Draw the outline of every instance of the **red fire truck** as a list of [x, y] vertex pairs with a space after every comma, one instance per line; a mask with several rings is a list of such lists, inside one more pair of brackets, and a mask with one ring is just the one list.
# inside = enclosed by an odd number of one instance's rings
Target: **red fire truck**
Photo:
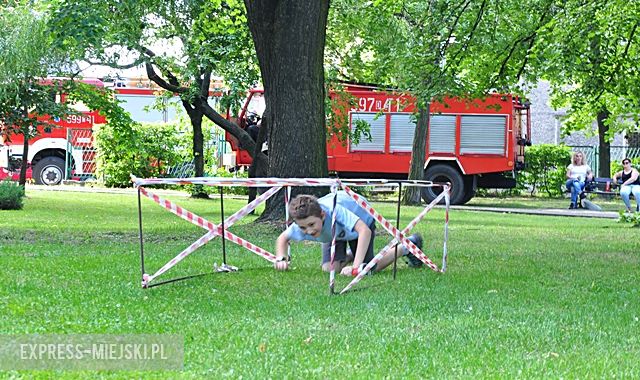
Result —
[[[41, 127], [37, 136], [29, 140], [27, 178], [32, 178], [36, 184], [55, 185], [60, 184], [65, 179], [85, 180], [94, 176], [96, 152], [93, 137], [93, 126], [105, 123], [105, 118], [96, 111], [92, 111], [81, 105], [73, 105], [82, 114], [70, 116], [64, 120], [56, 119], [52, 120], [53, 127]], [[121, 101], [121, 106], [132, 115], [133, 120], [145, 122], [165, 122], [176, 118], [174, 109], [166, 106], [164, 110], [147, 109], [156, 102], [156, 90], [146, 82], [132, 83], [122, 82], [114, 88], [116, 98]], [[0, 180], [9, 177], [15, 180], [19, 179], [19, 169], [22, 158], [24, 138], [20, 135], [0, 136]], [[82, 81], [100, 87], [106, 86], [102, 81], [95, 79], [87, 79]], [[61, 102], [67, 101], [65, 94], [57, 94], [57, 100]], [[166, 103], [173, 99], [165, 99]]]
[[[435, 101], [430, 104], [430, 115], [426, 146], [425, 180], [452, 183], [452, 204], [464, 204], [474, 196], [477, 188], [514, 188], [516, 172], [524, 167], [524, 150], [526, 145], [530, 145], [531, 127], [529, 103], [511, 95], [505, 94], [492, 94], [483, 99], [465, 100], [458, 98], [445, 98], [442, 102]], [[350, 85], [346, 90], [355, 100], [356, 105], [348, 111], [349, 126], [353, 130], [358, 119], [369, 123], [371, 139], [361, 138], [358, 144], [342, 143], [333, 135], [327, 145], [329, 171], [343, 178], [408, 178], [415, 125], [415, 100], [407, 95]], [[253, 90], [249, 95], [239, 119], [240, 125], [245, 128], [247, 114], [263, 108], [256, 99], [262, 99], [262, 90]], [[227, 133], [227, 139], [235, 152], [237, 165], [248, 165], [252, 162], [248, 152], [238, 149], [237, 140]], [[427, 189], [422, 196], [429, 201], [438, 196], [433, 190]]]

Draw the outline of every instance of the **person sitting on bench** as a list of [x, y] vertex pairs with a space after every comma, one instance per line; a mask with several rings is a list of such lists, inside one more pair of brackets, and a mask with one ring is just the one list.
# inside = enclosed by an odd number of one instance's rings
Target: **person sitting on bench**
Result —
[[625, 205], [628, 212], [632, 212], [630, 200], [630, 194], [633, 194], [637, 204], [636, 211], [640, 211], [640, 176], [638, 170], [637, 170], [631, 166], [631, 161], [629, 158], [625, 158], [621, 161], [624, 169], [614, 174], [613, 180], [616, 184], [618, 180], [622, 181], [620, 191], [620, 195]]
[[568, 165], [566, 175], [567, 179], [566, 184], [567, 189], [571, 191], [571, 203], [568, 209], [575, 209], [578, 207], [579, 197], [585, 187], [586, 180], [593, 180], [593, 173], [589, 165], [584, 162], [584, 154], [578, 151], [573, 154], [572, 159], [572, 163]]

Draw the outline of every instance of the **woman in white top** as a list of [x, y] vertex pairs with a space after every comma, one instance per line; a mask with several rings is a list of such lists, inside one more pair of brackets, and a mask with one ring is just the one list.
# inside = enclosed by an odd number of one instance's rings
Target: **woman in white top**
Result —
[[581, 152], [575, 152], [572, 157], [572, 163], [567, 167], [566, 178], [567, 176], [566, 186], [571, 192], [571, 203], [569, 207], [571, 209], [577, 208], [579, 194], [584, 190], [586, 180], [593, 180], [593, 174], [590, 166], [585, 163], [584, 154]]

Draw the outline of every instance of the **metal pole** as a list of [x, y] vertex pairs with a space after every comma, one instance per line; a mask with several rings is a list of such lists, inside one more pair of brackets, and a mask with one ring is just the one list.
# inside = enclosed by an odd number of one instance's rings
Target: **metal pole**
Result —
[[[399, 187], [398, 186], [399, 191], [399, 195], [398, 198], [397, 209], [396, 228], [400, 229], [400, 207], [401, 199], [402, 187], [402, 183], [398, 181]], [[395, 245], [394, 257], [393, 274], [393, 278], [395, 281], [396, 277], [397, 269], [398, 247], [401, 241], [397, 241], [399, 242]]]
[[223, 195], [223, 187], [219, 185], [220, 201], [221, 218], [222, 222], [221, 223], [222, 231], [221, 235], [222, 239], [223, 261], [223, 264], [226, 265], [226, 256], [225, 233], [224, 235], [225, 231], [224, 219], [225, 219], [224, 209], [223, 202], [224, 204]]
[[142, 215], [141, 210], [141, 192], [139, 187], [138, 190], [138, 206], [139, 228], [139, 237], [140, 245], [141, 267], [141, 274], [144, 278], [145, 271], [144, 260], [143, 239]]
[[336, 294], [334, 290], [335, 284], [335, 260], [336, 233], [335, 229], [336, 221], [336, 215], [337, 197], [338, 195], [336, 187], [331, 190], [334, 192], [333, 197], [333, 204], [331, 225], [332, 241], [330, 257], [330, 275], [329, 294], [332, 295]]

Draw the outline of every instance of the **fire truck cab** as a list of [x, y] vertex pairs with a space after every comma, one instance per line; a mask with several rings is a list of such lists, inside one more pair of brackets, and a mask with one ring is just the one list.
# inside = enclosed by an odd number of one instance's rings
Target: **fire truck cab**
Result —
[[[74, 104], [72, 107], [80, 114], [69, 116], [65, 119], [54, 119], [50, 121], [53, 126], [40, 127], [37, 136], [29, 140], [27, 178], [32, 178], [36, 184], [54, 185], [60, 184], [64, 179], [85, 180], [94, 177], [96, 152], [93, 135], [93, 126], [107, 122], [98, 111], [91, 110], [81, 104]], [[159, 89], [152, 86], [150, 82], [140, 79], [127, 82], [117, 82], [113, 84], [114, 95], [119, 101], [124, 110], [130, 113], [133, 120], [141, 122], [165, 122], [177, 119], [177, 108], [168, 106], [179, 101], [179, 97], [175, 96], [161, 99], [163, 106], [161, 110], [153, 107], [158, 101], [156, 93]], [[24, 148], [24, 138], [20, 135], [6, 136], [0, 133], [0, 180], [9, 177], [17, 181]], [[97, 79], [83, 79], [82, 82], [105, 88], [105, 83]], [[55, 94], [57, 102], [66, 102], [66, 94]]]
[[[515, 96], [507, 94], [492, 94], [482, 99], [465, 99], [450, 97], [431, 102], [426, 145], [426, 160], [423, 179], [435, 182], [449, 182], [452, 186], [451, 203], [464, 204], [474, 196], [477, 188], [515, 188], [517, 171], [524, 168], [524, 147], [531, 144], [529, 103]], [[346, 90], [354, 99], [356, 105], [349, 108], [347, 121], [353, 132], [357, 120], [363, 120], [369, 125], [370, 139], [362, 137], [358, 144], [340, 141], [337, 136], [331, 136], [327, 144], [329, 170], [336, 175], [345, 178], [408, 178], [416, 120], [414, 116], [416, 112], [415, 99], [409, 95], [349, 85]], [[238, 149], [237, 140], [227, 133], [227, 139], [235, 152], [237, 165], [249, 165], [252, 159], [247, 152]], [[252, 90], [239, 117], [239, 126], [244, 126], [243, 120], [248, 106], [253, 103], [255, 95], [262, 95], [262, 91]], [[423, 191], [423, 198], [431, 202], [438, 194], [430, 188]]]
[[[27, 171], [27, 178], [33, 178], [36, 184], [54, 185], [61, 183], [65, 176], [66, 166], [73, 167], [75, 174], [82, 175], [88, 168], [83, 164], [84, 158], [81, 151], [75, 152], [68, 158], [69, 130], [91, 130], [95, 124], [101, 124], [105, 122], [105, 118], [96, 111], [88, 110], [83, 104], [77, 104], [72, 107], [80, 113], [68, 116], [66, 119], [54, 118], [48, 121], [51, 125], [38, 127], [38, 134], [29, 140], [28, 145], [27, 159], [29, 163]], [[17, 180], [24, 150], [24, 138], [21, 134], [8, 136], [0, 134], [0, 179], [11, 177]], [[102, 88], [102, 81], [95, 79], [86, 79], [82, 81]], [[55, 93], [51, 95], [56, 97], [56, 102], [66, 102], [66, 94]], [[45, 115], [41, 118], [45, 120], [50, 117]], [[54, 79], [56, 78], [46, 79], [45, 83]]]

